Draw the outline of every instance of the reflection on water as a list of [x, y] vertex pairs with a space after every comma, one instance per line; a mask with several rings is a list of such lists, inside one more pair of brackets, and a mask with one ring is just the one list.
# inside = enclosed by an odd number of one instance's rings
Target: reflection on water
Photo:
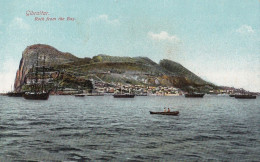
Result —
[[[137, 97], [133, 99], [116, 99], [111, 96], [105, 96], [77, 98], [73, 96], [50, 96], [49, 100], [45, 101], [31, 101], [20, 98], [13, 98], [0, 96], [0, 161], [5, 160], [39, 160], [43, 161], [82, 160], [106, 160], [126, 161], [136, 160], [140, 161], [159, 160], [169, 161], [176, 160], [188, 161], [195, 160], [199, 161], [204, 160], [251, 161], [260, 159], [260, 102], [259, 97], [254, 100], [239, 100], [228, 97], [206, 96], [201, 99], [188, 99], [181, 96], [177, 97]], [[150, 115], [148, 111], [163, 111], [163, 107], [169, 107], [173, 110], [180, 110], [180, 116], [170, 116]]]

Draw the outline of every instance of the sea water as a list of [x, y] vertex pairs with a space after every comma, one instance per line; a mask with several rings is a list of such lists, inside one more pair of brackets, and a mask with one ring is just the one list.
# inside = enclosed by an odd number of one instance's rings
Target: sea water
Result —
[[[158, 161], [204, 161], [208, 160], [227, 161], [260, 161], [260, 98], [239, 100], [228, 96], [204, 96], [204, 98], [186, 98], [182, 96], [161, 97], [153, 96], [137, 96], [133, 99], [121, 98], [113, 98], [113, 96], [88, 96], [84, 97], [64, 96], [50, 96], [49, 100], [45, 101], [35, 101], [12, 97], [0, 96], [0, 161], [21, 160], [44, 161], [63, 161], [67, 160], [74, 161], [98, 161], [149, 161], [153, 160]], [[148, 111], [163, 111], [164, 107], [168, 107], [173, 111], [179, 110], [179, 116], [150, 115]]]

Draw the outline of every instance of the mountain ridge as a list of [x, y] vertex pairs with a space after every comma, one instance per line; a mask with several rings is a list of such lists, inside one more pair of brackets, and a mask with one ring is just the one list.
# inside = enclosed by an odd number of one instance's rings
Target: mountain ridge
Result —
[[[49, 85], [50, 90], [54, 90], [54, 86], [65, 88], [76, 88], [80, 86], [84, 88], [90, 88], [89, 84], [85, 84], [91, 80], [97, 80], [111, 84], [130, 84], [134, 85], [138, 84], [150, 86], [173, 86], [186, 91], [192, 90], [201, 91], [206, 91], [216, 88], [215, 85], [202, 79], [180, 64], [171, 60], [163, 59], [158, 64], [147, 57], [129, 57], [111, 56], [104, 54], [99, 54], [91, 58], [86, 57], [82, 58], [77, 57], [70, 53], [62, 52], [49, 45], [41, 44], [36, 44], [27, 47], [23, 52], [19, 67], [17, 71], [14, 85], [15, 91], [24, 91], [28, 90], [27, 83], [28, 78], [27, 75], [34, 66], [36, 61], [36, 55], [38, 52], [39, 65], [43, 65], [43, 57], [45, 57], [45, 63], [46, 67], [51, 67], [52, 71], [49, 71], [49, 80], [52, 80], [52, 84]], [[86, 87], [83, 85], [89, 85]]]

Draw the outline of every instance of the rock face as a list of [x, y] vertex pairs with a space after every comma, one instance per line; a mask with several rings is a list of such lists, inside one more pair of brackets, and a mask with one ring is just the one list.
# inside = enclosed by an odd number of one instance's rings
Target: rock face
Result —
[[20, 61], [19, 69], [17, 70], [16, 75], [14, 86], [15, 90], [19, 92], [24, 84], [26, 75], [31, 68], [36, 65], [37, 56], [37, 52], [38, 54], [39, 66], [43, 64], [43, 58], [45, 55], [45, 64], [46, 66], [50, 66], [62, 64], [79, 60], [80, 59], [76, 57], [69, 53], [65, 53], [61, 52], [54, 48], [48, 45], [38, 44], [34, 44], [36, 45], [29, 46], [24, 50], [22, 54], [22, 58]]
[[45, 57], [45, 63], [46, 67], [52, 67], [52, 71], [59, 71], [59, 74], [52, 75], [56, 86], [64, 88], [75, 88], [79, 86], [85, 86], [90, 84], [85, 81], [90, 80], [96, 80], [104, 82], [102, 83], [115, 84], [122, 83], [124, 84], [156, 86], [173, 86], [184, 90], [195, 89], [203, 90], [208, 89], [213, 89], [217, 86], [203, 80], [187, 69], [178, 63], [168, 60], [161, 60], [159, 64], [156, 63], [146, 57], [118, 57], [105, 55], [101, 54], [93, 57], [94, 58], [78, 58], [69, 53], [63, 53], [48, 45], [36, 44], [37, 45], [28, 46], [23, 52], [19, 68], [17, 71], [14, 86], [16, 91], [20, 91], [24, 89], [27, 74], [32, 67], [36, 65], [37, 55], [38, 53], [39, 66], [43, 65], [44, 55]]

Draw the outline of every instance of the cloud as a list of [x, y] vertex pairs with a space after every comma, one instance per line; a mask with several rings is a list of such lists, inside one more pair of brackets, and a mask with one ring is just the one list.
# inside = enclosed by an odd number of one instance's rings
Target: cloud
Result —
[[148, 32], [147, 35], [149, 39], [153, 40], [152, 42], [154, 47], [159, 49], [164, 56], [162, 57], [172, 60], [178, 60], [179, 58], [183, 58], [183, 50], [182, 45], [183, 45], [182, 41], [178, 37], [174, 35], [170, 35], [169, 33], [165, 31], [162, 31], [159, 33]]
[[248, 25], [243, 25], [237, 29], [236, 32], [240, 33], [241, 34], [250, 34], [254, 33], [254, 31], [252, 27]]
[[25, 23], [23, 19], [18, 17], [15, 17], [12, 21], [10, 26], [13, 28], [23, 29], [28, 30], [30, 29], [30, 25], [26, 23]]
[[100, 21], [104, 22], [108, 24], [115, 25], [119, 25], [120, 23], [118, 19], [110, 19], [108, 15], [104, 14], [100, 15], [97, 17], [90, 20], [93, 21], [93, 20], [96, 21]]
[[158, 34], [152, 32], [148, 32], [148, 36], [153, 40], [157, 40], [161, 41], [162, 40], [166, 40], [174, 42], [179, 42], [180, 40], [177, 36], [173, 35], [172, 36], [170, 35], [165, 31], [162, 31]]

